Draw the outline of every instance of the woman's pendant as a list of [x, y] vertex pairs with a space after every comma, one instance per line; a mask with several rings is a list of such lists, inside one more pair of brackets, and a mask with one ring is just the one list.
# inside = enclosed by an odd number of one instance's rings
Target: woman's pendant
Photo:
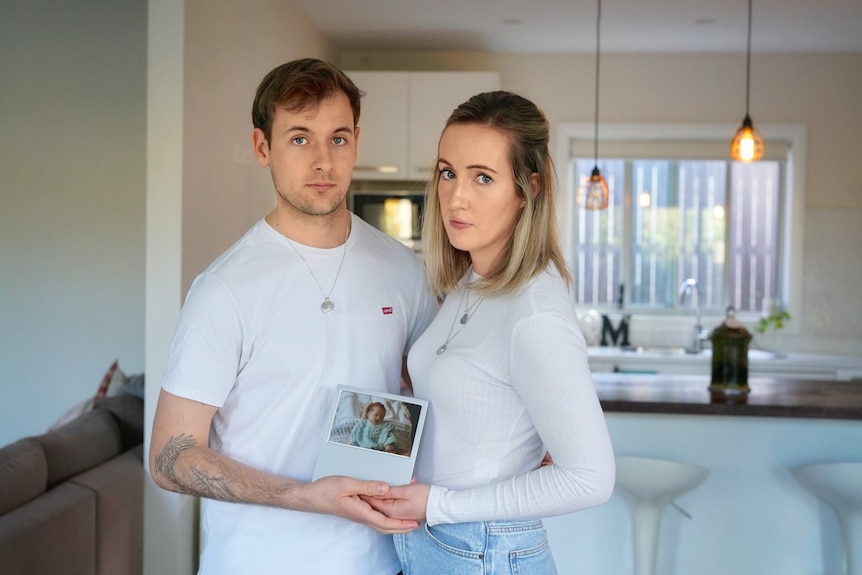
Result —
[[443, 344], [437, 349], [436, 353], [437, 355], [441, 355], [445, 352], [447, 348], [447, 344]]
[[469, 315], [466, 311], [460, 319], [460, 323], [461, 325], [465, 325], [468, 321], [469, 319]]
[[327, 297], [320, 306], [321, 313], [327, 314], [331, 313], [334, 308], [334, 303]]

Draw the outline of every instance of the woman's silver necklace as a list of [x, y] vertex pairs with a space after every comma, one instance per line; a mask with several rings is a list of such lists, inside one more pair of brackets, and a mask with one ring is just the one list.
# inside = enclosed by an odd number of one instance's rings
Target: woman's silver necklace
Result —
[[[334, 302], [329, 297], [334, 289], [338, 279], [346, 254], [346, 246], [349, 235], [350, 228], [348, 227], [343, 245], [342, 255], [335, 277], [328, 293], [324, 291], [322, 286], [315, 275], [312, 269], [292, 240], [286, 236], [285, 238], [305, 265], [315, 283], [323, 296], [324, 299], [320, 306], [321, 313], [328, 314], [334, 310], [335, 306]], [[277, 213], [273, 217], [273, 225], [277, 230], [278, 226]]]
[[[436, 350], [436, 355], [442, 355], [448, 349], [448, 345], [464, 328], [470, 319], [478, 309], [484, 298], [480, 297], [475, 303], [471, 310], [469, 303], [469, 289], [465, 289], [462, 295], [455, 313], [454, 318], [445, 342]], [[458, 320], [461, 303], [465, 304], [463, 315], [460, 316], [460, 320]], [[460, 325], [459, 329], [452, 334], [457, 321]]]

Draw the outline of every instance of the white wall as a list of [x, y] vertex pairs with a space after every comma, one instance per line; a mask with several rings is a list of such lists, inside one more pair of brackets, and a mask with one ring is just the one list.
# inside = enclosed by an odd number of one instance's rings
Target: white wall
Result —
[[184, 143], [183, 210], [183, 294], [198, 273], [275, 205], [274, 192], [268, 170], [259, 169], [253, 158], [251, 139], [251, 107], [257, 85], [266, 73], [278, 65], [295, 58], [308, 56], [333, 59], [334, 53], [313, 26], [287, 2], [278, 0], [228, 1], [212, 2], [198, 0], [186, 2]]
[[[195, 275], [274, 205], [274, 193], [267, 173], [251, 161], [251, 106], [256, 86], [268, 70], [286, 61], [307, 56], [329, 59], [334, 55], [315, 28], [285, 0], [185, 0], [149, 0], [149, 52], [147, 182], [146, 354], [147, 388], [145, 449], [149, 449], [150, 429], [168, 349], [183, 296]], [[145, 572], [152, 575], [193, 573], [197, 555], [194, 499], [160, 490], [147, 478], [145, 496]]]
[[69, 408], [93, 396], [105, 372], [116, 358], [127, 375], [144, 371], [144, 230], [146, 38], [146, 3], [138, 0], [41, 0], [4, 0], [0, 5], [0, 446], [23, 436], [42, 433]]
[[[862, 163], [857, 159], [862, 148], [862, 54], [754, 54], [752, 58], [751, 114], [756, 124], [801, 124], [807, 127], [806, 204], [803, 255], [804, 274], [801, 317], [795, 315], [791, 321], [799, 326], [799, 334], [780, 333], [758, 336], [761, 346], [784, 351], [815, 352], [862, 355], [862, 305], [857, 286], [862, 285]], [[745, 54], [607, 54], [601, 60], [600, 121], [612, 123], [663, 123], [739, 125], [745, 112]], [[543, 108], [553, 126], [562, 122], [593, 122], [595, 55], [548, 55], [421, 52], [348, 52], [340, 54], [339, 65], [350, 70], [495, 70], [501, 73], [501, 88], [523, 93]]]

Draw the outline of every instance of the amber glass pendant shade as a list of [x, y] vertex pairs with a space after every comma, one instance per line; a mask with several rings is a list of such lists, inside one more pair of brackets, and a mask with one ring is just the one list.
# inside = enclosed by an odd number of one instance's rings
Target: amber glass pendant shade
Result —
[[601, 174], [597, 166], [593, 170], [590, 177], [582, 183], [577, 192], [576, 201], [579, 206], [588, 210], [600, 210], [608, 208], [609, 196], [608, 186], [605, 179]]
[[746, 116], [741, 127], [737, 131], [731, 144], [731, 156], [733, 160], [748, 163], [760, 160], [764, 152], [764, 144], [762, 136], [754, 126], [749, 116]]
[[732, 159], [739, 162], [748, 163], [760, 160], [764, 153], [764, 141], [758, 130], [754, 127], [749, 114], [750, 92], [751, 60], [752, 1], [748, 0], [748, 33], [746, 57], [746, 113], [742, 125], [737, 131], [731, 143], [730, 154]]
[[608, 208], [609, 198], [609, 192], [607, 184], [598, 167], [598, 153], [599, 93], [601, 42], [600, 44], [601, 18], [601, 0], [597, 0], [596, 39], [595, 111], [594, 120], [594, 158], [596, 163], [589, 178], [584, 180], [579, 187], [576, 196], [576, 202], [579, 207], [588, 210], [602, 210]]

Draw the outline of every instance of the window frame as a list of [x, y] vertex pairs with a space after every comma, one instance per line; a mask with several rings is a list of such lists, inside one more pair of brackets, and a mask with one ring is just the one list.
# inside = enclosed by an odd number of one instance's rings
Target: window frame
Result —
[[[803, 257], [805, 202], [805, 172], [807, 149], [807, 130], [803, 124], [758, 124], [758, 128], [766, 141], [784, 141], [787, 145], [783, 177], [785, 188], [780, 205], [782, 224], [779, 234], [781, 257], [779, 267], [781, 286], [780, 296], [784, 307], [794, 318], [802, 318]], [[564, 257], [568, 264], [572, 265], [577, 227], [577, 209], [575, 195], [578, 183], [570, 153], [572, 141], [593, 143], [595, 125], [591, 123], [563, 122], [556, 126], [556, 139], [555, 161], [558, 183], [558, 220]], [[668, 142], [681, 141], [727, 142], [729, 160], [730, 141], [738, 126], [729, 124], [660, 124], [602, 123], [599, 127], [599, 159], [603, 158], [601, 146], [603, 137], [609, 141], [639, 141]], [[693, 317], [685, 312], [671, 315], [666, 313], [614, 309], [615, 315], [630, 312], [647, 339], [654, 340], [653, 332], [664, 333], [670, 330], [688, 335]], [[756, 324], [760, 317], [758, 312], [739, 313], [737, 318], [748, 324]], [[705, 313], [702, 322], [707, 327], [713, 327], [723, 320], [723, 316]], [[801, 321], [790, 321], [782, 331], [788, 334], [799, 334]], [[625, 220], [630, 228], [631, 210], [626, 210]], [[591, 306], [577, 305], [579, 313]]]

